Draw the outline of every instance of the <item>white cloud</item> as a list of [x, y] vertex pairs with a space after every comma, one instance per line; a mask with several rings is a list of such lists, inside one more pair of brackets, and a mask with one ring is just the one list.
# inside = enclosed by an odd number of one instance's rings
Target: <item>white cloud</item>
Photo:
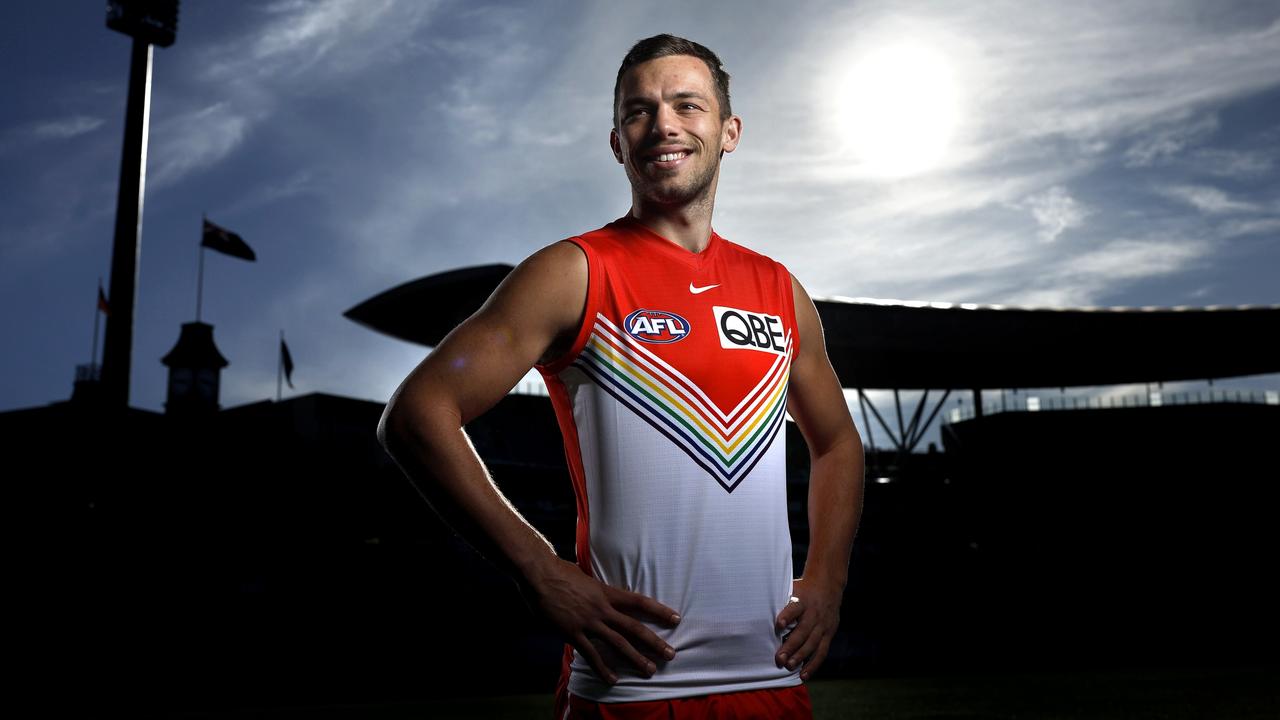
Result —
[[283, 199], [312, 194], [317, 194], [322, 192], [316, 177], [316, 173], [312, 169], [303, 168], [284, 178], [274, 182], [268, 180], [262, 185], [251, 188], [238, 200], [221, 210], [228, 216], [237, 215], [251, 209], [269, 205]]
[[91, 132], [101, 126], [105, 122], [102, 118], [79, 115], [72, 117], [38, 123], [32, 127], [31, 134], [38, 139], [67, 139]]
[[1216, 115], [1207, 115], [1192, 121], [1153, 129], [1149, 128], [1140, 128], [1136, 131], [1142, 135], [1124, 153], [1124, 165], [1131, 167], [1143, 167], [1164, 162], [1179, 154], [1188, 146], [1206, 139], [1218, 130], [1219, 124]]
[[78, 115], [13, 126], [0, 132], [0, 154], [6, 154], [13, 150], [22, 151], [31, 144], [47, 141], [65, 140], [91, 133], [104, 123], [104, 119], [88, 116]]
[[1277, 154], [1274, 148], [1258, 149], [1247, 151], [1207, 148], [1196, 151], [1193, 156], [1194, 167], [1203, 172], [1216, 176], [1237, 179], [1252, 179], [1259, 178], [1270, 172], [1275, 167]]
[[1074, 252], [1047, 262], [1026, 266], [1022, 278], [1003, 277], [1002, 282], [1010, 284], [999, 300], [1007, 304], [1037, 307], [1083, 307], [1096, 305], [1098, 296], [1114, 293], [1127, 284], [1140, 279], [1171, 275], [1187, 271], [1212, 254], [1214, 247], [1212, 241], [1201, 239], [1139, 237], [1117, 239], [1083, 252]]
[[223, 102], [168, 118], [156, 127], [153, 134], [154, 144], [148, 153], [148, 184], [156, 188], [173, 184], [188, 174], [211, 166], [229, 155], [244, 139], [249, 123], [247, 117], [234, 111], [229, 102]]
[[1232, 199], [1222, 190], [1208, 186], [1186, 185], [1174, 185], [1159, 188], [1158, 192], [1169, 197], [1183, 202], [1204, 213], [1215, 214], [1234, 212], [1253, 212], [1260, 210], [1258, 206], [1252, 203]]
[[331, 82], [345, 76], [350, 76], [382, 62], [395, 62], [422, 51], [426, 44], [414, 37], [438, 7], [438, 2], [396, 2], [392, 0], [321, 0], [317, 2], [278, 2], [259, 9], [263, 19], [257, 26], [258, 30], [203, 49], [201, 65], [205, 79], [240, 84], [290, 82], [289, 91], [296, 92], [316, 83]]
[[497, 103], [478, 98], [474, 88], [463, 82], [455, 82], [450, 90], [452, 97], [443, 110], [450, 120], [454, 134], [467, 144], [479, 146], [489, 146], [499, 140], [504, 129], [501, 119], [503, 115]]
[[1192, 240], [1174, 241], [1124, 238], [1110, 242], [1100, 248], [1072, 257], [1054, 272], [1061, 277], [1084, 275], [1106, 282], [1131, 278], [1164, 275], [1182, 270], [1192, 261], [1207, 254], [1211, 248], [1209, 242]]
[[1081, 226], [1088, 213], [1062, 186], [1055, 186], [1043, 192], [1026, 198], [1022, 206], [1029, 209], [1040, 227], [1038, 234], [1041, 240], [1048, 242], [1053, 241], [1067, 229]]
[[1231, 238], [1249, 235], [1261, 235], [1270, 234], [1280, 237], [1280, 217], [1267, 217], [1269, 218], [1245, 219], [1234, 219], [1223, 224], [1219, 230], [1219, 236], [1223, 238]]

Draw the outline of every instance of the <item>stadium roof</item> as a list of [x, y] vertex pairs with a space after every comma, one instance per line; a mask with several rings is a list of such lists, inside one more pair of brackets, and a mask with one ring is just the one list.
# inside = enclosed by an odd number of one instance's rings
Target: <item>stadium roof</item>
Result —
[[[833, 297], [814, 300], [824, 325], [829, 356], [845, 388], [1019, 388], [1083, 386], [1221, 378], [1280, 372], [1280, 356], [1270, 343], [1280, 334], [1280, 305], [1186, 307], [1098, 307], [1050, 308]], [[408, 341], [434, 347], [451, 329], [475, 312], [513, 267], [508, 264], [470, 267], [420, 278], [386, 291], [346, 311], [343, 315], [372, 329]]]

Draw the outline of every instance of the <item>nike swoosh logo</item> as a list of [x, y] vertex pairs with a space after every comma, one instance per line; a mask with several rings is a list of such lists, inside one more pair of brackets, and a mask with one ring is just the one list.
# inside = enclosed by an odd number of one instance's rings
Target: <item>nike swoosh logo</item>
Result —
[[696, 295], [715, 288], [720, 286], [719, 284], [711, 285], [703, 287], [695, 287], [691, 282], [688, 289], [691, 293]]

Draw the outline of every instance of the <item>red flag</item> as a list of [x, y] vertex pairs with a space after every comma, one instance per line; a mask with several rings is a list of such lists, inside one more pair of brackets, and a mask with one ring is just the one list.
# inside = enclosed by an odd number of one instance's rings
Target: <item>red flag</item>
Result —
[[98, 290], [98, 309], [109, 316], [110, 313], [110, 308], [102, 287], [100, 282]]
[[203, 223], [202, 245], [216, 250], [225, 254], [251, 261], [256, 261], [256, 255], [240, 236], [205, 219]]

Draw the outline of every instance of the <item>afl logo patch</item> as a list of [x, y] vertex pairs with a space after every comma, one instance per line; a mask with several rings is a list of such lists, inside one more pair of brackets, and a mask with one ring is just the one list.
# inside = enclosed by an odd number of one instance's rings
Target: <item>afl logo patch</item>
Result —
[[690, 329], [688, 321], [676, 314], [659, 310], [639, 309], [627, 315], [624, 321], [624, 328], [629, 335], [642, 342], [658, 344], [667, 344], [676, 342], [688, 336]]

